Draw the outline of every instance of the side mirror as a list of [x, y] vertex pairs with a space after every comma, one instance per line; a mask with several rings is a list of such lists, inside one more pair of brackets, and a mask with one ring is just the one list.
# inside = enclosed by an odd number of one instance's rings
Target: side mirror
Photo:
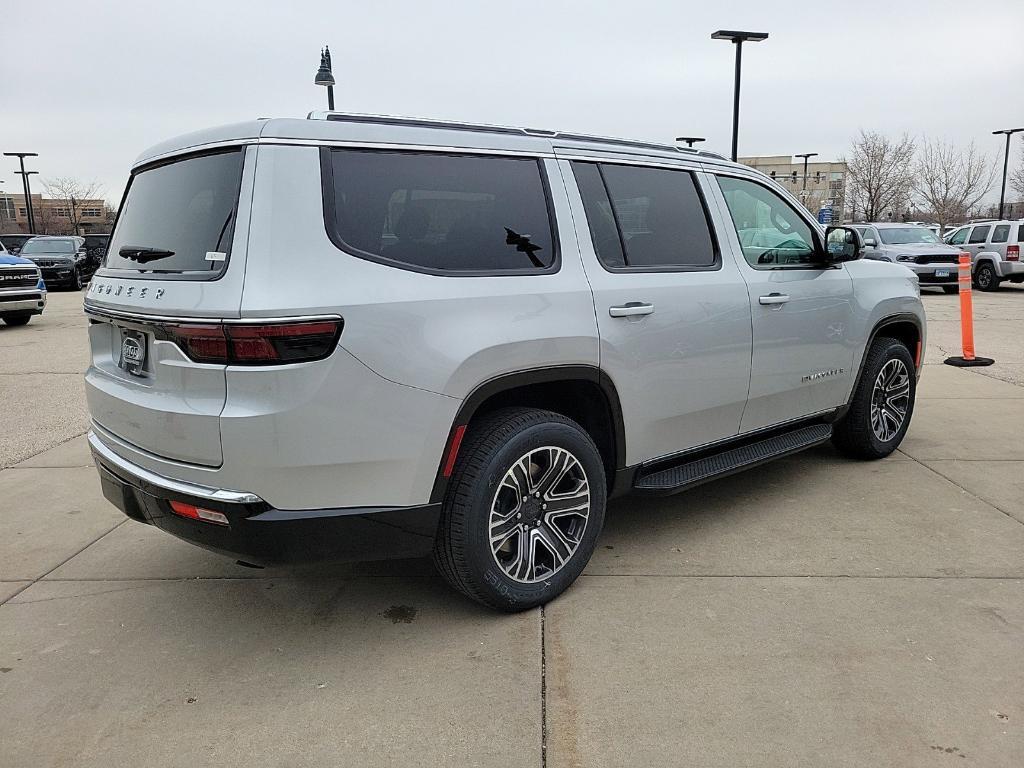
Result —
[[859, 232], [852, 227], [838, 226], [831, 226], [826, 229], [826, 242], [827, 258], [830, 263], [836, 263], [855, 260], [861, 257], [864, 243]]
[[877, 245], [876, 241], [872, 238], [864, 238], [863, 243], [864, 247], [874, 247]]

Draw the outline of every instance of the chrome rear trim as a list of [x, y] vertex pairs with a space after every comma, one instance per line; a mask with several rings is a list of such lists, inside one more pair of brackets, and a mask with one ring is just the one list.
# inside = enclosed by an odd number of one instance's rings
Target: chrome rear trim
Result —
[[88, 432], [88, 441], [93, 454], [123, 474], [154, 486], [173, 492], [214, 501], [244, 504], [263, 503], [263, 499], [252, 493], [213, 488], [171, 479], [145, 469], [130, 462], [114, 452], [104, 444], [94, 430]]
[[155, 315], [135, 312], [129, 312], [101, 307], [85, 302], [84, 313], [91, 318], [102, 321], [124, 320], [139, 323], [211, 324], [268, 324], [331, 320], [342, 320], [341, 315], [331, 314], [242, 318], [203, 317]]

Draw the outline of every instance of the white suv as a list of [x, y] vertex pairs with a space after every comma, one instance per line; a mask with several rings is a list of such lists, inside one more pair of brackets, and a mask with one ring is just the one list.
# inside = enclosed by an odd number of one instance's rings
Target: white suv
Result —
[[799, 203], [764, 175], [706, 152], [550, 132], [329, 113], [302, 120], [263, 120], [215, 129], [169, 141], [145, 153], [134, 167], [105, 260], [85, 295], [93, 359], [86, 375], [92, 446], [106, 496], [130, 517], [254, 564], [433, 554], [444, 578], [474, 599], [503, 610], [521, 610], [553, 598], [579, 575], [596, 545], [609, 496], [625, 493], [667, 494], [831, 439], [852, 457], [880, 458], [895, 450], [910, 423], [926, 330], [917, 279], [901, 265], [858, 259], [861, 238], [849, 227], [822, 231]]
[[1003, 279], [1017, 284], [1024, 282], [1024, 264], [1020, 262], [1021, 250], [1024, 245], [1024, 220], [1011, 221], [1010, 220], [982, 222], [961, 227], [947, 235], [946, 241], [957, 249], [971, 253], [973, 266], [973, 281], [978, 289], [984, 291], [996, 291]]

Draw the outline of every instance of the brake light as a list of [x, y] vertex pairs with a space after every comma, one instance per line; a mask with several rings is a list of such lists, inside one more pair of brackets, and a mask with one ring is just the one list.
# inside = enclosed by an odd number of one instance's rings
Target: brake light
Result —
[[164, 324], [154, 327], [155, 335], [160, 339], [173, 342], [193, 361], [226, 365], [269, 365], [320, 360], [332, 354], [343, 327], [343, 321], [339, 319], [287, 323], [247, 324]]
[[177, 501], [170, 501], [170, 507], [172, 512], [181, 517], [223, 525], [229, 525], [229, 520], [223, 513], [198, 507], [193, 505]]
[[1008, 261], [1019, 261], [1020, 253], [1020, 249], [1019, 245], [1007, 245], [1007, 255], [1006, 257]]

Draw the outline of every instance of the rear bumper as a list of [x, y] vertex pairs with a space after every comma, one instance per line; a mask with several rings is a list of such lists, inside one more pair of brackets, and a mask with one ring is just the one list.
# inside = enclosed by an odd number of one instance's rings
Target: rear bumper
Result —
[[1000, 277], [1012, 279], [1024, 279], [1024, 263], [1017, 261], [1009, 261], [1001, 260], [995, 262]]
[[[155, 526], [198, 546], [258, 565], [293, 564], [329, 561], [363, 561], [424, 556], [431, 551], [440, 513], [440, 504], [411, 507], [363, 507], [305, 510], [277, 510], [255, 495], [200, 486], [165, 478], [128, 462], [112, 452], [90, 431], [89, 440], [105, 497], [130, 518]], [[171, 512], [170, 501], [179, 501], [222, 513], [230, 522], [226, 525], [184, 518]]]

